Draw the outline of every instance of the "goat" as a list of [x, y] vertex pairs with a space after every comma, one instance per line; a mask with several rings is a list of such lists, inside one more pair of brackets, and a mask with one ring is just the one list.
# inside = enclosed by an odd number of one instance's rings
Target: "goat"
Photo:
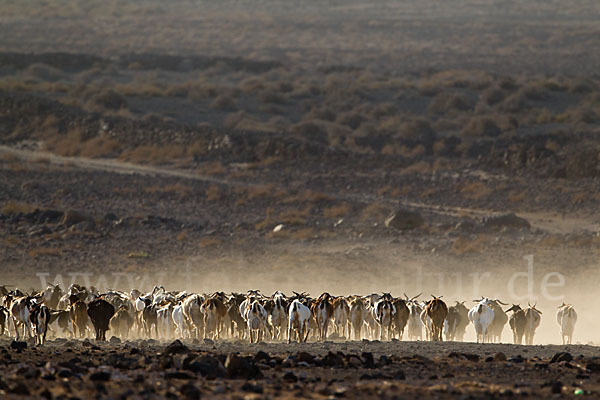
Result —
[[469, 320], [473, 323], [477, 336], [477, 343], [481, 343], [489, 341], [488, 330], [494, 318], [494, 312], [491, 307], [491, 300], [485, 298], [481, 300], [473, 300], [478, 303], [469, 311], [468, 316]]
[[288, 315], [288, 332], [287, 330], [288, 343], [290, 343], [292, 339], [292, 329], [298, 338], [298, 342], [306, 342], [308, 335], [309, 320], [311, 319], [311, 310], [305, 305], [301, 303], [299, 299], [294, 299], [290, 305]]
[[513, 333], [513, 344], [522, 344], [523, 337], [527, 323], [527, 318], [524, 312], [518, 304], [513, 304], [506, 312], [512, 312], [512, 314], [509, 318], [509, 325]]
[[46, 335], [48, 330], [48, 326], [50, 321], [50, 312], [47, 306], [42, 304], [36, 304], [31, 308], [30, 313], [30, 320], [34, 327], [35, 339], [36, 344], [44, 345], [46, 339]]
[[442, 335], [444, 322], [448, 313], [448, 309], [446, 304], [441, 300], [441, 296], [437, 297], [433, 295], [430, 295], [434, 298], [428, 302], [426, 309], [427, 315], [431, 318], [432, 334], [432, 340], [437, 341], [443, 341], [443, 337]]
[[542, 312], [537, 309], [535, 303], [532, 307], [530, 303], [528, 308], [523, 311], [525, 311], [525, 315], [527, 319], [527, 323], [525, 329], [525, 338], [526, 344], [530, 345], [533, 344], [533, 339], [535, 332], [541, 321], [541, 316]]
[[350, 302], [349, 307], [350, 319], [350, 323], [352, 328], [353, 336], [354, 340], [361, 340], [362, 338], [361, 334], [364, 321], [367, 311], [366, 307], [362, 298], [356, 295]]
[[262, 338], [262, 336], [267, 327], [267, 312], [258, 300], [254, 300], [248, 308], [246, 313], [245, 318], [247, 325], [248, 331], [248, 335], [251, 343], [258, 343]]
[[314, 316], [317, 326], [317, 338], [322, 341], [327, 339], [327, 333], [329, 322], [333, 316], [333, 307], [331, 303], [332, 298], [330, 294], [325, 292], [312, 304], [311, 309], [312, 315]]
[[384, 341], [385, 332], [387, 332], [387, 336], [388, 340], [391, 339], [393, 318], [395, 314], [395, 308], [391, 302], [388, 297], [384, 296], [384, 297], [375, 303], [373, 309], [373, 316], [376, 322], [378, 323], [380, 331], [380, 340]]
[[574, 309], [572, 305], [563, 303], [558, 307], [557, 316], [557, 321], [561, 328], [561, 333], [563, 344], [571, 344], [575, 324], [577, 320], [577, 314]]

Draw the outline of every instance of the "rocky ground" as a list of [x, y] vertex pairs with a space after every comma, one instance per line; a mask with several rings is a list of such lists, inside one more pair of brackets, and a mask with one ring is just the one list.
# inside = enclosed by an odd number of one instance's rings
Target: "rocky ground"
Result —
[[1, 342], [0, 378], [0, 393], [7, 398], [26, 396], [61, 399], [88, 398], [299, 398], [471, 398], [482, 399], [518, 396], [575, 398], [599, 396], [600, 391], [600, 355], [596, 347], [576, 345], [570, 346], [538, 346], [482, 345], [462, 343], [382, 342], [373, 341], [294, 344], [260, 343], [256, 344], [222, 341], [160, 343], [156, 341], [120, 341], [114, 337], [109, 343], [72, 340], [53, 340], [43, 347], [18, 348], [20, 343]]

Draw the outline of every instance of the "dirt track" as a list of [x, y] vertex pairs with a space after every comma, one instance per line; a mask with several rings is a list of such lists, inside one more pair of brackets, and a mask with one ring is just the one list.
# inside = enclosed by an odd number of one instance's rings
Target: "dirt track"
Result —
[[[10, 349], [9, 342], [2, 342], [4, 355], [0, 367], [3, 378], [0, 382], [0, 390], [13, 396], [24, 395], [64, 398], [73, 396], [81, 398], [101, 397], [154, 398], [172, 396], [188, 398], [238, 396], [277, 398], [328, 398], [333, 397], [388, 398], [392, 397], [449, 398], [459, 396], [474, 398], [493, 398], [512, 395], [546, 397], [559, 392], [564, 397], [574, 397], [576, 389], [597, 397], [600, 393], [599, 348], [590, 346], [541, 346], [481, 345], [470, 343], [378, 342], [335, 342], [296, 344], [259, 343], [251, 345], [237, 342], [197, 343], [186, 342], [184, 346], [161, 344], [155, 341], [128, 341], [117, 344], [59, 340], [51, 342], [46, 346], [18, 351]], [[552, 357], [562, 351], [571, 353], [573, 359], [563, 355], [563, 361], [551, 362]], [[228, 355], [238, 354], [237, 359], [227, 361]]]
[[[187, 171], [148, 165], [140, 165], [112, 159], [93, 159], [81, 157], [66, 157], [47, 152], [18, 149], [7, 146], [0, 145], [0, 155], [10, 155], [29, 162], [42, 159], [46, 160], [52, 164], [73, 167], [79, 169], [101, 171], [122, 174], [135, 174], [176, 178], [207, 183], [212, 183], [235, 187], [263, 187], [270, 183], [263, 181], [236, 180], [229, 178], [220, 178]], [[489, 216], [501, 212], [500, 210], [434, 205], [421, 202], [409, 201], [403, 201], [379, 195], [370, 195], [363, 193], [356, 195], [338, 192], [325, 192], [328, 197], [342, 201], [346, 200], [362, 202], [367, 204], [377, 200], [393, 204], [397, 204], [441, 215], [460, 216], [468, 216], [473, 218]], [[530, 212], [521, 214], [535, 227], [548, 232], [566, 234], [583, 230], [594, 231], [600, 231], [600, 223], [594, 219], [572, 216], [558, 215], [554, 212]], [[506, 179], [506, 177], [497, 177], [497, 179]]]

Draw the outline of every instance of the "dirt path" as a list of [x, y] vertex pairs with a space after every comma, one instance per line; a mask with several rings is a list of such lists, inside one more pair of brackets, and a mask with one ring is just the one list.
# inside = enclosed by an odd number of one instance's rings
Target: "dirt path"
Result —
[[[153, 176], [173, 177], [223, 185], [241, 187], [253, 187], [264, 186], [266, 182], [250, 182], [246, 180], [237, 180], [204, 175], [194, 172], [161, 167], [135, 164], [114, 159], [92, 159], [80, 157], [66, 157], [47, 152], [18, 149], [7, 146], [0, 145], [0, 155], [8, 155], [30, 162], [44, 160], [55, 165], [123, 174], [137, 174]], [[467, 216], [475, 218], [489, 216], [499, 212], [495, 209], [480, 209], [427, 204], [422, 202], [404, 201], [377, 195], [362, 194], [358, 195], [338, 192], [325, 193], [331, 197], [340, 200], [350, 201], [368, 204], [375, 201], [382, 201], [396, 205], [399, 203], [406, 207], [422, 210], [440, 215], [461, 216]], [[595, 232], [600, 231], [600, 222], [589, 218], [585, 218], [574, 215], [559, 215], [547, 212], [519, 213], [530, 222], [533, 227], [552, 233], [566, 234], [584, 230]]]

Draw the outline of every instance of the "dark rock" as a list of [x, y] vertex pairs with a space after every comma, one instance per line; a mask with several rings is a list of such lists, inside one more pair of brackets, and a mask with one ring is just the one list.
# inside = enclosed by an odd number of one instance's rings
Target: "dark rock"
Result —
[[386, 366], [391, 364], [392, 363], [391, 359], [387, 356], [386, 355], [382, 355], [381, 357], [380, 355], [379, 364], [381, 366]]
[[121, 354], [110, 354], [105, 361], [106, 364], [119, 369], [134, 369], [138, 367], [138, 359], [133, 357], [127, 357]]
[[179, 340], [175, 340], [167, 346], [163, 352], [163, 355], [168, 354], [166, 355], [178, 354], [187, 353], [191, 351]]
[[27, 342], [23, 341], [17, 341], [13, 340], [10, 344], [10, 347], [13, 349], [18, 350], [22, 350], [27, 348]]
[[108, 372], [104, 371], [97, 371], [90, 374], [89, 377], [90, 380], [96, 382], [105, 382], [110, 380], [111, 376], [112, 375]]
[[194, 360], [187, 365], [186, 366], [184, 362], [184, 369], [188, 370], [192, 372], [201, 374], [204, 378], [210, 379], [223, 378], [227, 376], [227, 371], [219, 359], [207, 356], [203, 356]]
[[501, 352], [499, 352], [494, 355], [493, 360], [497, 362], [502, 362], [507, 361], [507, 356], [503, 353]]
[[468, 360], [473, 362], [477, 362], [480, 360], [480, 356], [476, 354], [472, 354], [462, 353], [461, 356]]
[[165, 372], [165, 378], [168, 379], [173, 379], [188, 380], [195, 379], [195, 376], [183, 371], [168, 371], [170, 372]]
[[555, 363], [564, 361], [569, 362], [573, 360], [573, 356], [570, 353], [566, 352], [557, 352], [552, 358], [550, 362], [551, 363]]
[[204, 338], [203, 343], [209, 345], [214, 345], [214, 341], [212, 339], [208, 338]]
[[16, 384], [12, 386], [8, 389], [8, 393], [24, 396], [28, 396], [31, 394], [30, 393], [29, 389], [25, 383], [21, 382], [17, 382]]
[[315, 362], [315, 357], [312, 355], [306, 352], [301, 351], [303, 352], [298, 352], [296, 356], [296, 360], [299, 362], [305, 362], [310, 364], [314, 364]]
[[260, 369], [252, 362], [247, 359], [236, 354], [229, 354], [225, 362], [224, 366], [227, 371], [228, 375], [232, 378], [240, 378], [253, 379], [262, 378], [262, 373]]
[[284, 374], [283, 379], [284, 381], [290, 383], [294, 383], [298, 381], [298, 377], [291, 371]]
[[343, 358], [339, 355], [330, 351], [327, 355], [322, 358], [321, 361], [322, 365], [332, 367], [342, 367], [344, 366], [344, 362]]
[[375, 366], [374, 358], [371, 352], [363, 352], [361, 355], [365, 368], [370, 368], [368, 369], [375, 368]]
[[424, 220], [422, 216], [419, 212], [410, 210], [400, 209], [392, 215], [385, 220], [385, 226], [389, 228], [393, 228], [399, 230], [408, 230], [418, 228], [424, 224]]
[[121, 343], [121, 339], [120, 338], [115, 336], [111, 336], [109, 340], [109, 343], [113, 344], [117, 344]]
[[37, 222], [41, 224], [44, 223], [57, 223], [60, 221], [64, 214], [62, 211], [54, 210], [43, 210], [38, 217], [38, 218]]
[[264, 361], [267, 363], [270, 361], [270, 357], [267, 353], [263, 351], [258, 351], [254, 357], [254, 360], [255, 362]]
[[509, 213], [511, 214], [507, 214], [496, 216], [492, 216], [485, 218], [482, 222], [484, 228], [491, 230], [514, 229], [522, 229], [529, 230], [531, 226], [529, 222], [525, 219], [520, 217], [513, 213]]
[[59, 377], [64, 378], [68, 378], [72, 376], [73, 376], [73, 372], [70, 369], [66, 368], [62, 368], [60, 369], [59, 369], [56, 375]]
[[507, 361], [509, 362], [518, 363], [522, 363], [526, 360], [520, 355], [516, 355], [518, 356], [510, 357]]
[[591, 372], [600, 372], [600, 363], [594, 362], [590, 362], [586, 364], [586, 369]]
[[201, 391], [194, 385], [190, 383], [186, 383], [188, 384], [184, 384], [180, 389], [180, 392], [185, 399], [190, 400], [196, 400], [201, 398]]
[[70, 361], [63, 361], [58, 363], [58, 367], [66, 368], [70, 370], [74, 373], [83, 374], [88, 372], [87, 368], [78, 365], [76, 361], [72, 360], [68, 360]]
[[257, 384], [249, 383], [251, 382], [247, 382], [242, 385], [240, 389], [243, 391], [248, 392], [259, 394], [262, 394], [264, 390], [262, 386]]
[[104, 222], [107, 223], [113, 223], [119, 219], [114, 213], [110, 212], [106, 214], [105, 214], [103, 218]]

